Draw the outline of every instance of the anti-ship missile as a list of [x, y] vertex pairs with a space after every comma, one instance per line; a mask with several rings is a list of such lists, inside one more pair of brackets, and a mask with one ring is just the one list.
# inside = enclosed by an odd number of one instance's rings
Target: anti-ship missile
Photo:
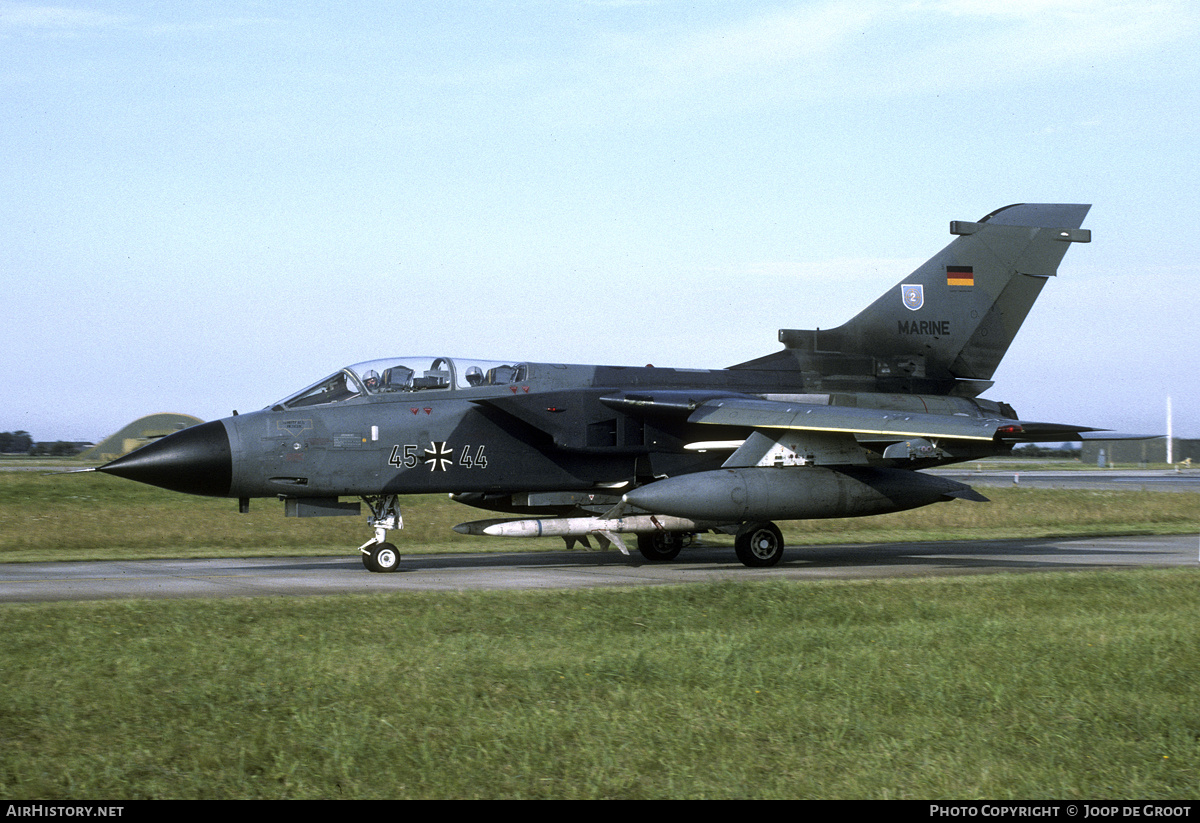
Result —
[[547, 536], [576, 537], [608, 533], [614, 534], [645, 533], [664, 531], [696, 532], [705, 530], [716, 524], [711, 522], [705, 523], [693, 519], [659, 515], [638, 515], [618, 518], [586, 517], [531, 519], [499, 519], [475, 521], [454, 526], [454, 531], [462, 534], [528, 538]]
[[603, 546], [613, 543], [627, 557], [631, 552], [620, 535], [629, 533], [678, 532], [701, 532], [720, 524], [699, 522], [693, 519], [659, 515], [637, 515], [617, 518], [588, 517], [475, 521], [456, 525], [453, 530], [462, 534], [528, 538], [546, 536], [559, 536], [566, 539], [569, 547], [579, 538], [587, 546], [587, 537], [595, 535]]

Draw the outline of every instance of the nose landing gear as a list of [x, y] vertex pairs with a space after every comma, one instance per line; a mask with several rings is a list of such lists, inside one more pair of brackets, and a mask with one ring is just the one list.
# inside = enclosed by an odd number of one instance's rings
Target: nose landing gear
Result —
[[397, 494], [364, 496], [363, 500], [371, 509], [372, 514], [368, 517], [368, 525], [374, 529], [376, 536], [359, 547], [364, 566], [370, 571], [378, 573], [389, 573], [398, 570], [401, 556], [396, 546], [386, 540], [387, 531], [403, 528], [403, 522], [399, 507]]

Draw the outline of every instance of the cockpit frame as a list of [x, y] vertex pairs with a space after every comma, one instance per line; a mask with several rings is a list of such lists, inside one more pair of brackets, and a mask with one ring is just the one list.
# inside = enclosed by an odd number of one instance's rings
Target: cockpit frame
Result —
[[525, 363], [450, 358], [445, 356], [427, 357], [416, 356], [379, 359], [347, 366], [274, 404], [270, 408], [281, 410], [345, 402], [358, 398], [373, 398], [402, 393], [407, 394], [423, 392], [461, 391], [484, 387], [515, 384], [527, 379], [528, 367]]

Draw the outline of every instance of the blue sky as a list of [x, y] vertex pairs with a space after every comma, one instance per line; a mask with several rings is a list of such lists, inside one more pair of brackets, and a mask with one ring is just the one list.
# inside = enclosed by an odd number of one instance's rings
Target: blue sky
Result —
[[1024, 418], [1163, 432], [1167, 394], [1173, 396], [1176, 434], [1200, 438], [1200, 162], [1200, 10], [1184, 0], [1094, 3], [1083, 0], [776, 2], [518, 0], [426, 3], [0, 2], [0, 268], [5, 286], [0, 376], [0, 431], [26, 429], [37, 439], [99, 439], [140, 415], [171, 410], [210, 419], [262, 407], [349, 363], [401, 354], [719, 368], [777, 350], [776, 329], [838, 326], [950, 241], [949, 220], [973, 220], [1012, 202], [1087, 202], [1093, 243], [1074, 246], [1027, 321], [986, 396], [1013, 404]]

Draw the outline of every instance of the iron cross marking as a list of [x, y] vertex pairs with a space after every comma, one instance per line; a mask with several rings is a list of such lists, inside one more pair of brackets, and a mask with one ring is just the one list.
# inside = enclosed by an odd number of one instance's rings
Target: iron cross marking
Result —
[[448, 446], [446, 442], [431, 442], [431, 448], [423, 450], [427, 457], [423, 460], [429, 466], [431, 471], [447, 471], [447, 467], [452, 463], [453, 453], [452, 448]]

